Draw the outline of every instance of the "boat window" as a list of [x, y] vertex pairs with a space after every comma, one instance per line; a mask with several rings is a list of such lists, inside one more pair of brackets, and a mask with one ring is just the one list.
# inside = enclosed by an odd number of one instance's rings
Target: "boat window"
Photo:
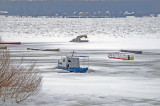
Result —
[[63, 62], [65, 62], [65, 59], [63, 59]]

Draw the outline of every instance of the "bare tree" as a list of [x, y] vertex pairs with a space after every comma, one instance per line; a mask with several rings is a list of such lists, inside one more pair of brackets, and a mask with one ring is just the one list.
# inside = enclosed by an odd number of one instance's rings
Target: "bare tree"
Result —
[[26, 99], [30, 96], [34, 94], [40, 89], [42, 82], [42, 76], [38, 71], [36, 68], [36, 66], [33, 62], [33, 65], [26, 67], [22, 66], [23, 59], [19, 65], [16, 64], [11, 62], [11, 56], [8, 50], [0, 50], [0, 99], [4, 101], [9, 100], [7, 99], [14, 101], [18, 103]]

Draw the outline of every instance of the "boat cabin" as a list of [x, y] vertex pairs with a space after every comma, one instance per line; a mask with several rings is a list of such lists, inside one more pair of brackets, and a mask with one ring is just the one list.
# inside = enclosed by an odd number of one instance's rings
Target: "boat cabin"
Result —
[[65, 57], [60, 60], [59, 61], [59, 66], [61, 67], [72, 68], [76, 67], [80, 67], [79, 60], [79, 58], [73, 57]]
[[80, 35], [70, 41], [71, 42], [88, 42], [88, 41], [87, 37], [88, 39], [87, 35]]

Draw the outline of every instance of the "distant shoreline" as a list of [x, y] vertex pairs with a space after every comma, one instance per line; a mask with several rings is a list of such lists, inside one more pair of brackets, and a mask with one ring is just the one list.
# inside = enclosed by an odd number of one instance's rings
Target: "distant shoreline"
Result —
[[26, 17], [31, 18], [139, 18], [143, 17], [141, 18], [148, 17], [160, 17], [160, 14], [156, 15], [158, 16], [138, 16], [140, 17], [133, 16], [119, 17], [109, 17], [105, 16], [99, 17], [93, 17], [95, 16], [91, 17], [92, 16], [88, 17], [74, 16], [26, 16], [12, 15], [0, 15], [2, 17], [23, 17], [28, 18]]
[[96, 17], [102, 17], [100, 18], [107, 17], [120, 17], [133, 16], [137, 17], [150, 16], [150, 15], [157, 16], [159, 13], [160, 15], [160, 1], [158, 0], [153, 0], [155, 1], [149, 0], [145, 1], [147, 0], [121, 1], [112, 1], [108, 0], [110, 1], [99, 1], [101, 2], [95, 1], [94, 2], [88, 1], [31, 1], [0, 1], [0, 15], [6, 15], [10, 16], [14, 15], [19, 16], [30, 16], [34, 17], [41, 16], [60, 17], [60, 16], [65, 17], [69, 17], [71, 16], [75, 18], [80, 16], [81, 17]]

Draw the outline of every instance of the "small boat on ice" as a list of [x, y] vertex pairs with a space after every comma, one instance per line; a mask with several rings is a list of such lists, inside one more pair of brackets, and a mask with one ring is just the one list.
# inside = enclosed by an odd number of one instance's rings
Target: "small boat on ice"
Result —
[[142, 51], [138, 51], [128, 50], [119, 50], [122, 52], [128, 52], [138, 54], [142, 54]]
[[0, 42], [0, 44], [14, 44], [18, 45], [22, 43], [20, 42]]
[[7, 46], [0, 46], [0, 49], [7, 49]]
[[42, 51], [60, 51], [60, 49], [58, 48], [56, 49], [42, 49]]
[[108, 58], [112, 59], [116, 59], [127, 60], [134, 60], [134, 56], [130, 55], [122, 54], [108, 54]]
[[58, 61], [58, 69], [62, 69], [72, 72], [79, 72], [83, 73], [87, 71], [88, 69], [88, 67], [83, 67], [85, 68], [80, 67], [80, 57], [87, 58], [89, 57], [87, 56], [74, 56], [74, 52], [75, 53], [73, 50], [72, 56], [66, 56], [59, 60]]
[[55, 49], [39, 49], [31, 48], [27, 48], [27, 50], [33, 50], [46, 51], [60, 51], [60, 49], [59, 48]]
[[90, 41], [86, 38], [88, 38], [87, 35], [80, 35], [70, 41], [71, 42], [87, 42]]

